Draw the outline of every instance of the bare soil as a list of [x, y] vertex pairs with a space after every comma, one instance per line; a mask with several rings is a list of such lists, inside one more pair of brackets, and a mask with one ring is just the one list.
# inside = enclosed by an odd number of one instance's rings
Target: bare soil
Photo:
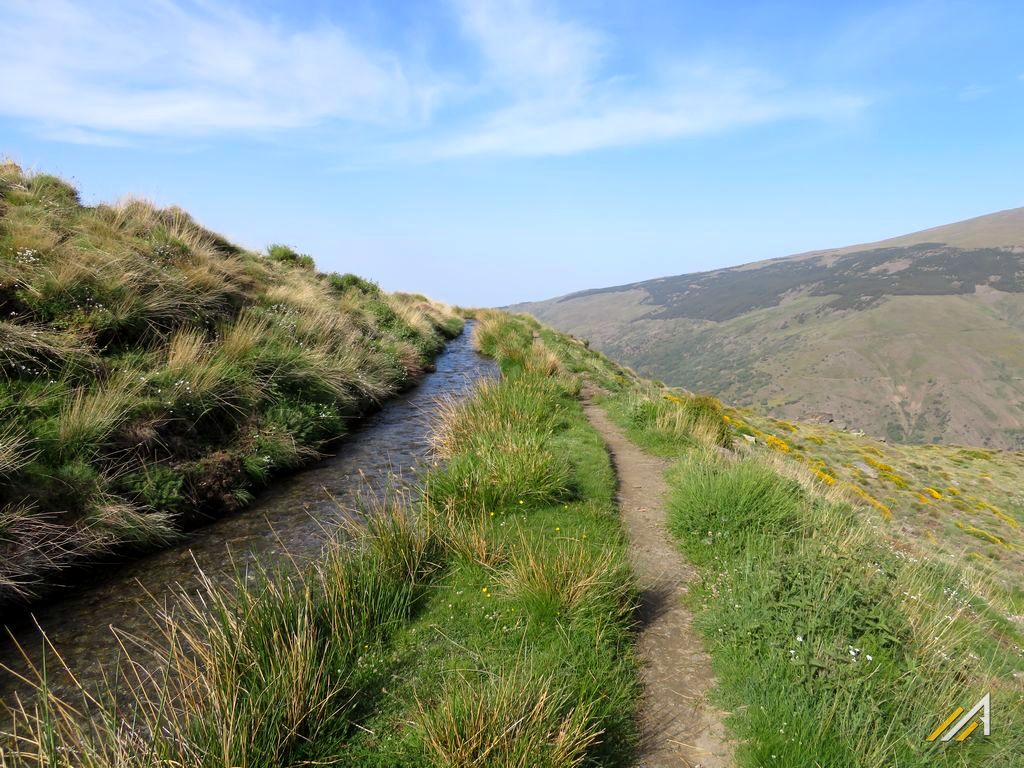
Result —
[[706, 698], [714, 683], [710, 660], [693, 625], [693, 617], [682, 601], [696, 573], [674, 546], [665, 525], [667, 484], [664, 478], [667, 462], [642, 451], [612, 422], [603, 409], [591, 403], [587, 397], [584, 406], [587, 417], [606, 442], [617, 474], [620, 515], [631, 539], [630, 556], [641, 590], [639, 651], [644, 662], [643, 677], [645, 692], [640, 714], [643, 737], [638, 764], [644, 768], [724, 768], [733, 764], [731, 747], [722, 720], [723, 713], [711, 705]]

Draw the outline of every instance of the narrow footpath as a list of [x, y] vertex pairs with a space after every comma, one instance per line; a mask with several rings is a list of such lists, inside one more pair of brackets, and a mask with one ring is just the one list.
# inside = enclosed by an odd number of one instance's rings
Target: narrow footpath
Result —
[[617, 474], [620, 514], [631, 540], [630, 555], [641, 591], [639, 651], [644, 662], [643, 677], [645, 696], [641, 710], [642, 741], [638, 764], [643, 768], [727, 768], [732, 765], [731, 749], [720, 712], [707, 701], [707, 695], [714, 683], [710, 660], [694, 627], [692, 614], [681, 601], [696, 573], [674, 546], [665, 524], [667, 485], [664, 477], [667, 461], [647, 454], [630, 441], [606, 413], [586, 396], [584, 406], [587, 417], [606, 442]]

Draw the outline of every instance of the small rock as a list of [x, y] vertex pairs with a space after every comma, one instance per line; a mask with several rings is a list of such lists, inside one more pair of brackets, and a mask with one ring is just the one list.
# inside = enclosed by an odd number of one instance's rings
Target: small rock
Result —
[[878, 473], [874, 468], [862, 461], [858, 461], [853, 464], [853, 466], [869, 478], [874, 479], [878, 479]]

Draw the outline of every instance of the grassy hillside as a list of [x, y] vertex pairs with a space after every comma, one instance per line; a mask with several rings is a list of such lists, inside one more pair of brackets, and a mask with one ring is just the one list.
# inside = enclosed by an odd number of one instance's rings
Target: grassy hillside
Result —
[[462, 324], [451, 311], [420, 296], [389, 295], [356, 276], [316, 273], [312, 259], [279, 244], [262, 254], [247, 252], [197, 224], [182, 209], [158, 209], [145, 201], [131, 200], [114, 205], [82, 206], [74, 188], [54, 176], [26, 174], [11, 163], [0, 165], [0, 524], [0, 601], [32, 592], [64, 568], [112, 550], [157, 546], [173, 538], [182, 526], [239, 509], [274, 475], [310, 461], [327, 442], [344, 435], [347, 423], [413, 381]]
[[1024, 208], [934, 229], [877, 244], [807, 254], [735, 268], [590, 291], [518, 307], [561, 329], [591, 339], [596, 346], [647, 374], [692, 390], [711, 392], [737, 404], [758, 405], [779, 418], [828, 420], [895, 441], [964, 443], [999, 448], [1024, 447], [1024, 342]]
[[[1016, 454], [919, 446], [889, 446], [823, 427], [772, 420], [638, 378], [583, 343], [523, 318], [487, 313], [481, 319], [476, 342], [501, 363], [501, 382], [484, 384], [466, 401], [450, 403], [434, 435], [438, 464], [414, 498], [375, 510], [301, 579], [240, 577], [234, 589], [212, 587], [156, 626], [153, 648], [132, 651], [142, 668], [169, 670], [169, 685], [153, 698], [150, 679], [126, 678], [137, 696], [43, 700], [19, 713], [17, 738], [4, 756], [10, 765], [106, 764], [432, 766], [630, 766], [635, 756], [638, 681], [631, 632], [637, 598], [614, 505], [614, 481], [607, 455], [576, 401], [584, 380], [603, 390], [602, 404], [642, 448], [671, 458], [669, 529], [697, 573], [688, 598], [719, 678], [714, 701], [727, 712], [740, 768], [827, 766], [834, 768], [1016, 766], [1024, 747], [1024, 633], [1020, 522], [1024, 467]], [[993, 735], [945, 745], [925, 738], [956, 706], [970, 706], [988, 691], [993, 699]], [[100, 707], [108, 716], [86, 721], [81, 716]]]
[[[932, 446], [891, 445], [819, 425], [781, 421], [630, 377], [575, 340], [543, 329], [539, 334], [571, 370], [582, 372], [606, 390], [604, 405], [640, 446], [674, 460], [668, 475], [671, 491], [668, 525], [680, 548], [700, 574], [690, 599], [720, 682], [714, 700], [730, 714], [727, 722], [738, 741], [737, 758], [740, 768], [816, 765], [853, 768], [899, 766], [1016, 766], [1024, 749], [1024, 532], [1024, 455], [1017, 453]], [[969, 707], [987, 692], [994, 703], [992, 736], [947, 745], [927, 742], [925, 737], [958, 706]]]
[[416, 495], [369, 511], [366, 525], [337, 540], [303, 578], [241, 573], [234, 588], [210, 588], [154, 627], [152, 652], [134, 647], [132, 661], [158, 678], [120, 677], [136, 696], [46, 697], [17, 716], [15, 738], [0, 742], [0, 763], [6, 766], [77, 765], [298, 766], [302, 765], [572, 768], [587, 765], [631, 765], [636, 736], [637, 672], [630, 629], [636, 596], [614, 503], [614, 475], [600, 438], [587, 423], [577, 400], [581, 378], [568, 373], [526, 320], [488, 313], [479, 318], [477, 345], [501, 363], [501, 381], [482, 384], [470, 399], [449, 403], [433, 438], [439, 464]]

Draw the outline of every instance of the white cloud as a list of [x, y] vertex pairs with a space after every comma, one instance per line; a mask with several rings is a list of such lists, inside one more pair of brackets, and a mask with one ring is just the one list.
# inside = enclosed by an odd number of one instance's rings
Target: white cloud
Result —
[[602, 58], [607, 43], [601, 34], [579, 23], [559, 18], [548, 10], [543, 10], [530, 0], [456, 0], [456, 8], [463, 33], [475, 44], [486, 64], [488, 76], [497, 83], [517, 90], [527, 89], [549, 93], [558, 90], [562, 96], [586, 85]]
[[598, 95], [585, 105], [566, 111], [528, 104], [502, 111], [490, 117], [479, 127], [437, 145], [436, 150], [440, 156], [460, 156], [494, 154], [526, 156], [565, 155], [605, 148], [640, 144], [716, 133], [742, 127], [790, 119], [826, 120], [849, 116], [861, 110], [867, 104], [862, 98], [828, 93], [802, 93], [761, 89], [756, 85], [757, 77], [746, 71], [715, 71], [699, 70], [692, 79], [680, 79], [661, 90], [635, 96], [612, 93]]
[[332, 118], [373, 123], [420, 115], [429, 110], [437, 84], [412, 82], [400, 63], [393, 56], [359, 47], [341, 28], [327, 24], [296, 32], [230, 10], [209, 5], [187, 6], [172, 0], [78, 4], [57, 0], [31, 2], [0, 0], [4, 23], [0, 38], [7, 53], [0, 75], [0, 112], [89, 132], [120, 132], [145, 135], [194, 135], [214, 132], [295, 128]]
[[718, 63], [664, 63], [648, 86], [637, 86], [638, 81], [652, 79], [608, 70], [606, 56], [611, 44], [604, 35], [578, 22], [561, 20], [531, 0], [456, 0], [462, 28], [489, 65], [490, 87], [504, 91], [508, 103], [480, 120], [475, 126], [434, 143], [433, 151], [442, 157], [490, 154], [523, 155], [557, 155], [713, 133], [737, 127], [788, 119], [827, 119], [846, 116], [863, 108], [865, 100], [841, 94], [793, 89], [755, 69]]
[[353, 124], [367, 126], [362, 144], [352, 150], [361, 158], [414, 159], [483, 155], [558, 155], [693, 136], [786, 119], [826, 119], [846, 116], [865, 106], [862, 100], [844, 94], [795, 88], [752, 68], [721, 62], [667, 62], [655, 67], [641, 55], [635, 70], [616, 69], [613, 56], [622, 40], [533, 0], [440, 0], [455, 13], [443, 18], [460, 32], [468, 48], [445, 57], [461, 83], [458, 87], [410, 57], [366, 44], [335, 23], [324, 22], [298, 29], [248, 14], [244, 6], [218, 6], [208, 0], [97, 0], [89, 4], [63, 0], [0, 0], [0, 42], [7, 53], [0, 71], [0, 112], [26, 120], [45, 138], [75, 143], [117, 144], [152, 138], [266, 134], [324, 124], [340, 133]]

